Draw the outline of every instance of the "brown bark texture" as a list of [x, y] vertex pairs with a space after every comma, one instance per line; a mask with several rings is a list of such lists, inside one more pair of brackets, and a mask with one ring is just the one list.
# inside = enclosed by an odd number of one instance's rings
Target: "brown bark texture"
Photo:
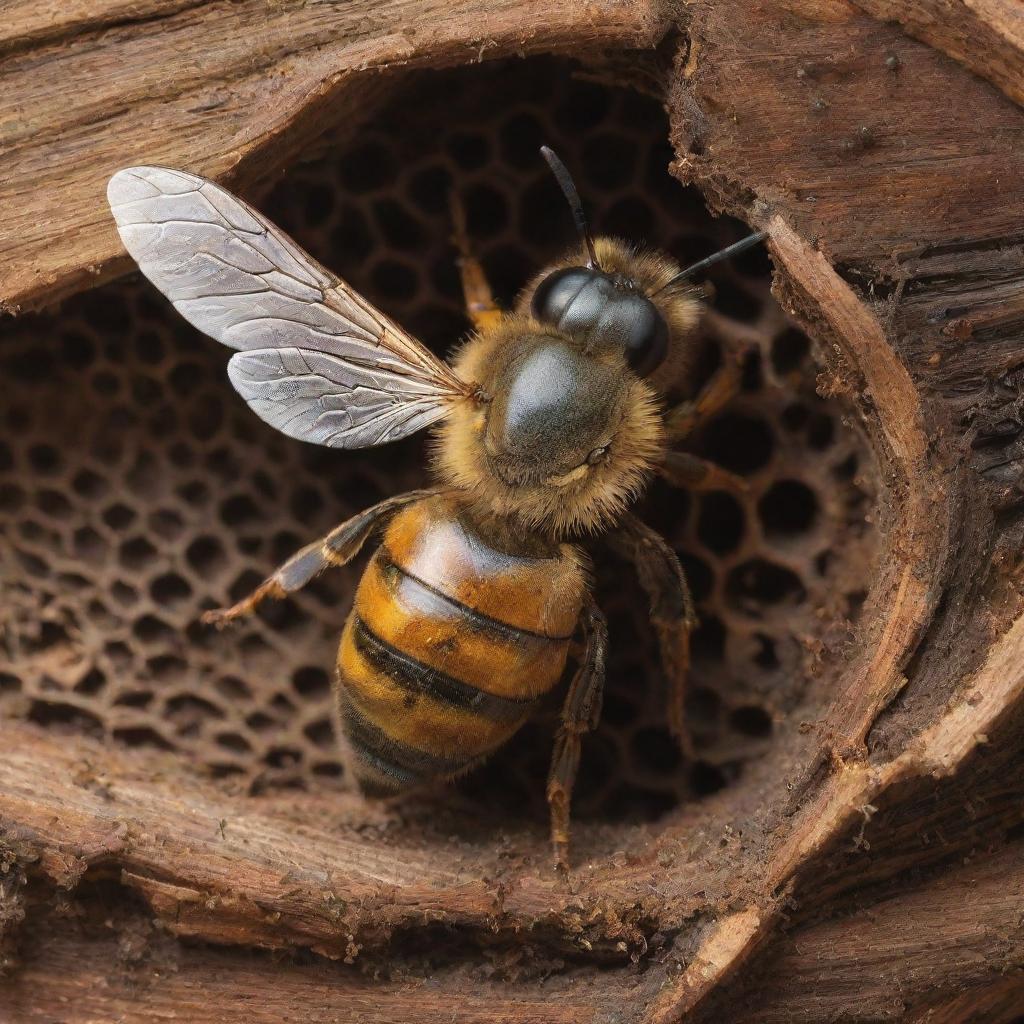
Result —
[[578, 58], [589, 75], [640, 81], [667, 105], [676, 178], [699, 189], [710, 207], [768, 232], [775, 297], [814, 341], [820, 393], [835, 398], [865, 433], [877, 467], [879, 552], [856, 625], [817, 650], [820, 714], [787, 728], [744, 785], [630, 830], [599, 825], [580, 831], [576, 869], [566, 878], [552, 871], [544, 830], [483, 836], [430, 809], [370, 810], [354, 797], [311, 793], [251, 796], [164, 754], [127, 751], [5, 720], [0, 748], [0, 1019], [16, 1022], [157, 1021], [618, 1021], [1011, 1021], [1024, 1013], [1024, 605], [1021, 598], [1024, 508], [1024, 21], [1011, 0], [699, 0], [661, 4], [644, 0], [292, 3], [117, 0], [35, 4], [0, 2], [0, 69], [4, 170], [0, 178], [0, 299], [11, 312], [45, 306], [128, 271], [102, 196], [108, 174], [135, 161], [189, 167], [244, 191], [282, 172], [328, 128], [364, 120], [409, 70], [552, 53]]

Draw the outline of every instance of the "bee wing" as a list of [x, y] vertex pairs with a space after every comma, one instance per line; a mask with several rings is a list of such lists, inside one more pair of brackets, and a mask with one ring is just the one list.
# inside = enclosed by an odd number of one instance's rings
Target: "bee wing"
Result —
[[243, 202], [211, 181], [182, 171], [140, 165], [117, 172], [109, 182], [107, 195], [123, 243], [146, 276], [193, 326], [226, 345], [239, 350], [227, 367], [232, 384], [261, 418], [291, 437], [342, 449], [364, 447], [399, 439], [441, 418], [450, 403], [473, 392], [448, 366], [348, 286], [325, 270], [283, 233]]

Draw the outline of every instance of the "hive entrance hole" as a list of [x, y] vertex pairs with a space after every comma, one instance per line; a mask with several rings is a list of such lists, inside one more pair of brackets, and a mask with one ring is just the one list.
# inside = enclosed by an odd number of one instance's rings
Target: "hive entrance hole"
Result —
[[[339, 454], [295, 443], [258, 422], [230, 388], [224, 370], [229, 353], [191, 330], [147, 284], [129, 279], [69, 300], [60, 310], [7, 325], [0, 361], [8, 386], [1, 401], [0, 510], [7, 603], [2, 624], [11, 659], [0, 679], [0, 708], [58, 731], [179, 753], [217, 776], [236, 775], [254, 791], [293, 786], [330, 790], [343, 782], [331, 732], [330, 679], [338, 637], [363, 563], [326, 575], [294, 598], [220, 634], [198, 625], [202, 609], [242, 596], [292, 551], [361, 509], [427, 480], [420, 438], [379, 450]], [[597, 596], [609, 618], [611, 645], [603, 722], [586, 741], [575, 803], [579, 817], [617, 821], [656, 818], [681, 802], [721, 792], [770, 746], [807, 685], [806, 639], [822, 629], [817, 610], [830, 592], [863, 590], [845, 580], [865, 538], [861, 439], [842, 425], [837, 408], [816, 396], [810, 346], [769, 297], [769, 263], [761, 250], [712, 270], [713, 314], [700, 340], [699, 379], [707, 379], [737, 335], [748, 345], [741, 395], [694, 438], [692, 449], [746, 478], [749, 493], [688, 495], [656, 481], [637, 510], [678, 550], [700, 611], [687, 708], [697, 758], [686, 761], [665, 728], [665, 685], [642, 591], [631, 568], [596, 545]], [[292, 169], [258, 205], [314, 255], [443, 355], [466, 331], [447, 199], [452, 187], [463, 197], [471, 239], [499, 299], [508, 305], [525, 282], [574, 240], [568, 209], [537, 148], [549, 143], [573, 170], [596, 230], [662, 248], [690, 263], [743, 236], [744, 224], [710, 217], [699, 195], [671, 178], [667, 119], [656, 100], [582, 77], [565, 61], [533, 60], [415, 75], [353, 139], [323, 140], [320, 158]], [[483, 815], [543, 820], [543, 791], [559, 702], [555, 701], [461, 789]]]

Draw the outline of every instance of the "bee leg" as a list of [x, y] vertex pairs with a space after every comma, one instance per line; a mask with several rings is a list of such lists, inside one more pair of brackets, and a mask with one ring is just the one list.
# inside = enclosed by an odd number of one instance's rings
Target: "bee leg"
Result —
[[650, 599], [651, 620], [657, 634], [662, 662], [669, 686], [667, 709], [669, 729], [686, 756], [691, 756], [689, 736], [685, 724], [685, 700], [690, 659], [690, 635], [697, 622], [692, 596], [678, 557], [663, 537], [634, 516], [627, 514], [620, 523], [619, 529], [608, 535], [611, 546], [635, 565], [640, 582]]
[[675, 444], [689, 437], [697, 427], [723, 409], [739, 392], [741, 387], [743, 358], [747, 349], [742, 349], [726, 356], [723, 364], [701, 390], [695, 399], [682, 402], [667, 412], [666, 419], [666, 435], [670, 443]]
[[747, 481], [712, 462], [688, 453], [678, 452], [668, 452], [658, 470], [659, 474], [673, 486], [692, 491], [728, 490], [744, 494], [749, 488]]
[[573, 678], [562, 710], [561, 723], [555, 741], [547, 787], [547, 796], [551, 817], [551, 834], [557, 868], [561, 871], [568, 870], [571, 796], [579, 764], [582, 735], [596, 727], [601, 711], [607, 649], [607, 622], [601, 610], [591, 601], [581, 615], [585, 641], [584, 657]]
[[201, 621], [221, 628], [232, 620], [251, 613], [264, 600], [282, 598], [300, 589], [329, 567], [344, 565], [357, 554], [371, 534], [388, 520], [403, 506], [437, 493], [433, 490], [416, 490], [386, 500], [360, 513], [339, 526], [324, 537], [303, 548], [290, 558], [250, 594], [230, 608], [207, 611], [201, 616]]
[[466, 226], [465, 211], [457, 191], [453, 189], [449, 198], [453, 229], [453, 240], [459, 252], [458, 263], [467, 313], [476, 329], [480, 330], [495, 325], [501, 318], [502, 312], [495, 301], [482, 266], [473, 255]]

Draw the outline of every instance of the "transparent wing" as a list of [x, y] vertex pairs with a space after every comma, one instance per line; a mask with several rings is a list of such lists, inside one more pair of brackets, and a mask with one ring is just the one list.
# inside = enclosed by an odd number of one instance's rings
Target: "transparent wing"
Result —
[[443, 416], [450, 402], [473, 393], [447, 365], [346, 285], [320, 266], [284, 234], [240, 200], [207, 179], [167, 168], [141, 166], [121, 170], [110, 179], [107, 195], [122, 241], [145, 275], [193, 326], [238, 352], [229, 362], [229, 376], [234, 386], [259, 416], [289, 436], [333, 447], [352, 448], [380, 444], [409, 435]]

